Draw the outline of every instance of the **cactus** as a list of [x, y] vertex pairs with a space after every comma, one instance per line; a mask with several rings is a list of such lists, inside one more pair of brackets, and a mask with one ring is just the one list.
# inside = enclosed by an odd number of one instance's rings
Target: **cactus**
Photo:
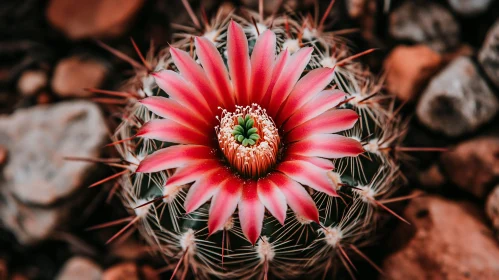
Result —
[[400, 177], [397, 148], [404, 133], [392, 99], [381, 92], [382, 83], [354, 58], [344, 41], [334, 33], [323, 30], [326, 17], [332, 7], [333, 0], [320, 22], [316, 23], [309, 17], [286, 15], [265, 16], [251, 11], [225, 13], [219, 12], [212, 21], [201, 22], [191, 13], [195, 27], [184, 28], [175, 35], [170, 47], [155, 56], [149, 54], [125, 88], [130, 92], [121, 122], [113, 137], [126, 168], [120, 176], [122, 202], [130, 211], [143, 236], [171, 264], [167, 268], [174, 277], [219, 278], [292, 278], [307, 274], [327, 275], [337, 267], [343, 267], [354, 277], [352, 257], [365, 259], [379, 270], [359, 249], [371, 239], [379, 211], [386, 211], [404, 220], [384, 205], [396, 189]]

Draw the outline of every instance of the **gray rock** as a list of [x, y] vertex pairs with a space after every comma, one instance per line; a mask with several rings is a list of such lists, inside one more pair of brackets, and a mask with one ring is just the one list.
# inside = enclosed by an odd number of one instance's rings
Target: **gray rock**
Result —
[[65, 160], [64, 156], [87, 157], [98, 157], [107, 137], [107, 131], [105, 122], [98, 106], [92, 103], [84, 101], [65, 102], [50, 106], [39, 106], [28, 109], [16, 111], [12, 116], [0, 117], [0, 145], [6, 148], [8, 152], [8, 159], [3, 168], [0, 183], [4, 190], [7, 190], [24, 203], [43, 205], [50, 205], [69, 196], [89, 182], [89, 177], [95, 170], [96, 164], [86, 162]]
[[494, 0], [448, 0], [449, 5], [451, 6], [453, 10], [454, 10], [460, 14], [469, 16], [472, 15], [476, 15], [485, 12], [489, 6], [493, 1]]
[[499, 177], [499, 138], [495, 137], [480, 137], [459, 144], [455, 148], [443, 153], [440, 158], [443, 171], [449, 180], [462, 189], [474, 195], [479, 198], [485, 198], [493, 184]]
[[481, 125], [492, 119], [497, 112], [499, 107], [497, 98], [484, 80], [478, 72], [476, 67], [470, 59], [466, 57], [459, 57], [453, 61], [433, 79], [423, 93], [417, 106], [417, 115], [419, 120], [425, 125], [431, 129], [445, 134], [452, 137], [458, 136], [475, 130]]
[[459, 42], [459, 27], [452, 14], [440, 5], [430, 2], [423, 5], [412, 1], [406, 1], [405, 3], [393, 11], [390, 16], [390, 24], [389, 31], [392, 37], [399, 40], [407, 40], [419, 43], [425, 43], [437, 52], [443, 52], [457, 46]]
[[487, 35], [486, 39], [478, 55], [478, 59], [481, 65], [485, 72], [495, 85], [499, 87], [499, 21], [497, 21], [489, 31]]
[[58, 280], [97, 280], [102, 279], [103, 270], [96, 264], [93, 261], [83, 257], [73, 257], [66, 262], [56, 278]]
[[493, 226], [497, 232], [498, 230], [499, 232], [499, 185], [497, 185], [489, 195], [486, 202], [485, 209], [487, 215], [491, 221]]

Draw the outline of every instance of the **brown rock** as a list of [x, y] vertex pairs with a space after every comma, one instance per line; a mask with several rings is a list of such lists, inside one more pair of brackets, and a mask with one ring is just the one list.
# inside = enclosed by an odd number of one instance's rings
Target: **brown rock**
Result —
[[96, 164], [88, 162], [64, 160], [66, 156], [94, 158], [98, 157], [107, 138], [107, 129], [104, 118], [97, 105], [84, 101], [64, 102], [49, 106], [38, 106], [22, 110], [18, 110], [11, 116], [0, 117], [0, 146], [7, 147], [9, 158], [2, 170], [3, 174], [0, 178], [2, 189], [11, 192], [22, 202], [47, 206], [66, 198], [95, 178], [89, 178], [90, 174], [95, 176]]
[[486, 213], [489, 218], [492, 222], [492, 224], [495, 229], [495, 230], [499, 232], [499, 185], [497, 185], [489, 195], [487, 199], [486, 205], [485, 207]]
[[453, 149], [446, 152], [441, 155], [441, 160], [443, 171], [452, 182], [462, 189], [467, 191], [480, 198], [484, 198], [490, 190], [492, 184], [499, 176], [499, 138], [493, 137], [481, 137], [467, 141], [461, 143]]
[[116, 37], [124, 34], [130, 25], [132, 20], [143, 5], [144, 0], [94, 0], [78, 1], [56, 0], [51, 0], [47, 6], [46, 15], [48, 21], [56, 28], [60, 30], [72, 39], [79, 39], [95, 37]]
[[93, 94], [83, 89], [87, 88], [97, 88], [103, 83], [106, 77], [108, 69], [99, 61], [92, 59], [85, 59], [77, 56], [73, 56], [62, 60], [58, 63], [55, 69], [51, 84], [53, 91], [62, 97], [87, 97]]
[[397, 96], [402, 101], [409, 101], [415, 98], [431, 76], [438, 71], [442, 61], [442, 59], [440, 55], [425, 45], [419, 45], [415, 46], [399, 46], [394, 49], [385, 61], [385, 69], [387, 74], [386, 81], [388, 91]]
[[454, 202], [435, 196], [427, 196], [414, 199], [405, 210], [404, 215], [412, 225], [401, 225], [392, 240], [399, 240], [405, 238], [409, 229], [412, 234], [407, 243], [403, 245], [401, 249], [386, 258], [383, 265], [385, 275], [384, 279], [499, 279], [499, 247], [491, 232], [477, 216], [478, 211], [471, 204]]
[[431, 188], [436, 188], [443, 185], [446, 181], [445, 177], [442, 173], [439, 166], [436, 164], [431, 165], [428, 169], [423, 171], [418, 174], [418, 180], [420, 184], [426, 187]]
[[48, 78], [46, 72], [42, 70], [29, 70], [24, 72], [21, 76], [18, 81], [18, 89], [21, 94], [28, 96], [34, 95], [35, 94], [42, 89], [46, 87], [48, 82]]
[[0, 145], [0, 166], [4, 163], [6, 162], [8, 154], [8, 152], [6, 148]]
[[66, 262], [56, 278], [58, 280], [98, 280], [102, 278], [102, 269], [96, 264], [92, 261], [86, 258], [80, 257], [73, 257]]
[[141, 280], [140, 275], [144, 275], [144, 279], [152, 280], [159, 279], [159, 278], [155, 272], [151, 267], [147, 266], [143, 266], [139, 268], [136, 263], [127, 262], [129, 263], [122, 263], [109, 268], [105, 271], [102, 280], [119, 280], [123, 279], [134, 280]]

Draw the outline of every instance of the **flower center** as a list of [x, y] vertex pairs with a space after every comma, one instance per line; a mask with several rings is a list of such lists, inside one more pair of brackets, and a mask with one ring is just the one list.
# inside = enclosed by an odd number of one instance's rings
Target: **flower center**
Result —
[[277, 129], [273, 121], [260, 106], [254, 104], [250, 106], [236, 106], [235, 112], [229, 112], [224, 109], [220, 120], [220, 125], [216, 129], [220, 148], [231, 166], [244, 176], [251, 177], [259, 177], [265, 174], [276, 163], [280, 140]]

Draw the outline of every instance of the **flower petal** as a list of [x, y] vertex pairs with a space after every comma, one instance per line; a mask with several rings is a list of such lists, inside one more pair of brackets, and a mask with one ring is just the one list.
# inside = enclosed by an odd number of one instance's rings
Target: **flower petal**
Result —
[[240, 200], [242, 194], [243, 186], [244, 182], [240, 179], [234, 176], [230, 176], [222, 185], [218, 192], [214, 196], [211, 202], [209, 213], [208, 225], [209, 235], [223, 228], [225, 224], [234, 212]]
[[308, 162], [326, 171], [330, 171], [334, 169], [334, 165], [331, 160], [318, 157], [308, 157], [300, 155], [292, 154], [288, 154], [285, 159], [285, 161], [288, 161], [299, 160]]
[[286, 99], [300, 77], [311, 58], [311, 56], [313, 49], [309, 47], [301, 49], [292, 55], [286, 64], [275, 85], [272, 92], [268, 109], [270, 116], [275, 119], [276, 114]]
[[226, 167], [221, 167], [213, 171], [208, 173], [201, 177], [190, 187], [184, 202], [184, 206], [186, 213], [190, 213], [198, 208], [205, 203], [214, 195], [219, 191], [231, 175], [230, 171]]
[[257, 40], [251, 56], [251, 81], [250, 85], [251, 89], [251, 101], [260, 101], [265, 93], [271, 80], [274, 61], [275, 60], [276, 38], [275, 33], [270, 30], [267, 30], [261, 34]]
[[259, 103], [260, 104], [265, 108], [268, 108], [270, 101], [272, 95], [273, 89], [279, 78], [290, 57], [287, 49], [283, 50], [285, 51], [280, 52], [274, 63], [271, 80], [265, 94]]
[[198, 160], [200, 161], [193, 162], [183, 167], [177, 169], [173, 175], [167, 179], [165, 187], [175, 186], [183, 185], [195, 181], [206, 174], [214, 171], [222, 167], [217, 160]]
[[232, 93], [232, 86], [229, 79], [227, 69], [220, 54], [215, 46], [208, 39], [201, 37], [196, 37], [195, 40], [196, 52], [207, 76], [210, 81], [216, 89], [218, 93], [222, 98], [225, 109], [232, 110], [235, 108], [235, 104], [234, 97]]
[[287, 176], [279, 172], [276, 172], [269, 175], [268, 179], [272, 181], [279, 188], [286, 198], [287, 203], [297, 216], [319, 223], [319, 214], [316, 206], [313, 200], [302, 185], [301, 185]]
[[[158, 86], [168, 94], [172, 99], [185, 106], [191, 111], [202, 116], [209, 116], [213, 115], [213, 114], [206, 101], [203, 96], [199, 94], [196, 90], [177, 73], [171, 70], [163, 70], [159, 72], [152, 73]], [[197, 95], [194, 93], [198, 93]]]
[[364, 152], [363, 148], [360, 142], [354, 139], [336, 134], [317, 134], [303, 140], [290, 144], [287, 151], [290, 154], [295, 154], [307, 156], [314, 156], [328, 158], [354, 157]]
[[223, 99], [216, 92], [212, 87], [204, 71], [200, 65], [194, 61], [194, 60], [187, 52], [171, 47], [170, 51], [172, 58], [181, 75], [185, 78], [185, 80], [194, 86], [199, 94], [195, 94], [198, 95], [203, 96], [213, 112], [217, 111], [220, 104], [223, 104]]
[[206, 146], [198, 145], [174, 145], [157, 151], [149, 155], [143, 160], [140, 163], [136, 171], [136, 172], [147, 173], [156, 172], [168, 169], [181, 167], [193, 161], [196, 161], [202, 159], [213, 159], [215, 158], [213, 149]]
[[241, 26], [235, 22], [231, 21], [228, 28], [227, 42], [228, 60], [227, 62], [231, 79], [234, 86], [234, 88], [237, 104], [243, 106], [248, 105], [250, 100], [249, 91], [249, 81], [251, 70], [249, 55], [248, 42], [245, 34]]
[[248, 181], [243, 187], [242, 195], [238, 205], [239, 218], [241, 225], [242, 230], [247, 239], [254, 245], [261, 233], [265, 210], [264, 205], [260, 202], [257, 190], [257, 183], [254, 181]]
[[149, 110], [155, 114], [161, 117], [172, 120], [186, 126], [202, 131], [212, 130], [213, 129], [203, 117], [193, 114], [187, 110], [178, 103], [172, 99], [158, 96], [151, 96], [138, 101], [143, 105]]
[[277, 125], [281, 124], [300, 108], [314, 97], [327, 86], [330, 84], [334, 76], [334, 68], [319, 68], [311, 71], [298, 81], [282, 107], [278, 116], [275, 120]]
[[315, 117], [336, 106], [345, 99], [346, 95], [344, 92], [337, 90], [326, 90], [321, 92], [315, 97], [301, 108], [302, 109], [296, 111], [285, 123], [283, 127], [284, 133], [303, 123]]
[[309, 137], [314, 134], [331, 133], [335, 133], [346, 130], [352, 128], [357, 121], [359, 117], [355, 111], [348, 109], [334, 109], [326, 112], [313, 119], [306, 122], [296, 127], [287, 134], [285, 138], [288, 143], [297, 141]]
[[283, 193], [279, 189], [273, 182], [266, 178], [258, 179], [257, 187], [258, 185], [258, 196], [260, 200], [263, 204], [274, 217], [283, 225], [286, 217], [286, 212], [287, 208], [286, 199]]
[[167, 142], [183, 144], [205, 144], [210, 143], [210, 139], [207, 135], [188, 127], [182, 125], [169, 119], [154, 119], [144, 124], [137, 133], [137, 137], [138, 136], [149, 139], [153, 139]]
[[279, 164], [276, 169], [280, 171], [292, 179], [304, 185], [307, 185], [312, 188], [318, 191], [323, 192], [331, 196], [338, 196], [338, 195], [327, 175], [325, 171], [317, 168], [312, 164], [308, 162], [299, 160], [292, 161], [285, 161]]

